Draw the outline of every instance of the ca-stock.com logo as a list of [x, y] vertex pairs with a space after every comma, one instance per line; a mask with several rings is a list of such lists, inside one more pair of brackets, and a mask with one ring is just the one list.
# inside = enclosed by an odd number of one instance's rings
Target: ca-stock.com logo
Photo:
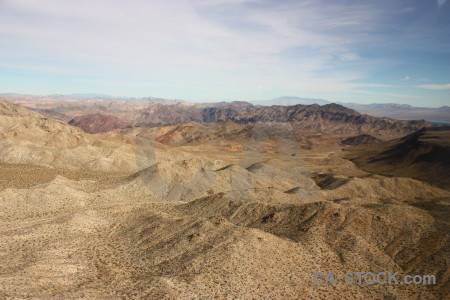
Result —
[[376, 273], [372, 272], [345, 272], [345, 274], [340, 275], [329, 272], [316, 272], [313, 276], [314, 283], [322, 285], [325, 284], [329, 284], [333, 285], [340, 282], [349, 285], [357, 284], [358, 285], [372, 285], [377, 284], [382, 285], [386, 284], [391, 285], [431, 285], [436, 285], [436, 275], [413, 275], [407, 274], [402, 276], [397, 272], [380, 272]]

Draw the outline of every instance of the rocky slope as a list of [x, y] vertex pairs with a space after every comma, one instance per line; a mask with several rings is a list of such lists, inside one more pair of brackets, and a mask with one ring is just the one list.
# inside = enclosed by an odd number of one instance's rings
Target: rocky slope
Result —
[[[266, 106], [256, 105], [241, 101], [214, 103], [202, 103], [194, 104], [183, 102], [176, 103], [151, 99], [104, 99], [97, 98], [81, 100], [77, 98], [48, 99], [44, 97], [37, 100], [33, 98], [15, 99], [18, 103], [22, 103], [49, 117], [67, 121], [79, 117], [90, 118], [85, 116], [98, 114], [111, 115], [124, 120], [122, 121], [114, 121], [116, 127], [122, 128], [128, 126], [128, 122], [132, 122], [137, 125], [149, 127], [171, 125], [190, 122], [207, 123], [214, 123], [229, 120], [242, 124], [262, 122], [269, 123], [289, 123], [295, 130], [337, 134], [358, 134], [365, 133], [377, 135], [402, 136], [428, 125], [422, 121], [405, 122], [387, 118], [379, 118], [361, 114], [351, 109], [336, 104], [316, 105], [318, 104], [285, 106], [281, 105]], [[87, 122], [83, 122], [82, 127], [92, 132], [102, 132], [106, 129], [100, 123], [98, 130], [94, 124], [88, 129]]]
[[78, 127], [89, 133], [98, 133], [111, 131], [115, 129], [128, 127], [132, 125], [132, 122], [112, 115], [108, 115], [97, 113], [96, 114], [92, 114], [76, 117], [69, 121], [68, 124]]
[[274, 122], [290, 123], [295, 130], [314, 132], [335, 133], [369, 133], [381, 135], [405, 135], [428, 125], [423, 121], [402, 121], [386, 118], [379, 118], [361, 114], [355, 111], [336, 104], [329, 104], [321, 106], [317, 105], [273, 106], [268, 107], [243, 104], [232, 104], [228, 105], [204, 107], [173, 105], [154, 105], [139, 112], [136, 123], [145, 126], [154, 126], [193, 121], [203, 123], [222, 122], [228, 120], [241, 124], [263, 122], [267, 123]]
[[369, 172], [386, 175], [409, 177], [425, 181], [438, 186], [449, 189], [450, 185], [449, 171], [450, 169], [450, 126], [444, 126], [442, 127], [436, 127], [424, 128], [414, 133], [399, 139], [391, 141], [375, 143], [368, 147], [357, 147], [348, 149], [350, 159], [363, 169]]
[[80, 129], [60, 121], [48, 119], [39, 114], [12, 103], [0, 100], [0, 149], [1, 153], [0, 162], [12, 164], [36, 164], [44, 167], [112, 171], [136, 169], [135, 150], [135, 144], [132, 138], [112, 133], [108, 135], [94, 136], [86, 133]]
[[13, 117], [29, 117], [38, 118], [42, 118], [44, 117], [40, 114], [32, 111], [20, 105], [11, 103], [2, 99], [0, 99], [0, 115], [4, 116]]
[[361, 135], [350, 137], [345, 139], [341, 141], [342, 144], [347, 145], [371, 145], [382, 141], [370, 135], [366, 134], [361, 134]]
[[[279, 129], [291, 126], [289, 122], [271, 124], [268, 130], [259, 128], [257, 122], [244, 125], [230, 121], [214, 124], [189, 123], [155, 128], [126, 128], [119, 132], [92, 135], [60, 121], [48, 120], [40, 115], [6, 102], [0, 104], [0, 298], [13, 299], [322, 299], [448, 299], [450, 283], [448, 252], [450, 248], [449, 200], [450, 192], [418, 180], [367, 174], [343, 158], [340, 144], [327, 144], [315, 150], [302, 149], [292, 142], [292, 131]], [[437, 285], [318, 284], [313, 281], [314, 272], [331, 272], [340, 277], [345, 271], [396, 272], [400, 274], [432, 274], [437, 276]], [[431, 132], [416, 138], [418, 142], [427, 140], [442, 145], [443, 133]], [[415, 140], [413, 134], [397, 143]], [[223, 141], [230, 141], [231, 148], [222, 148]], [[327, 136], [317, 135], [317, 141]]]

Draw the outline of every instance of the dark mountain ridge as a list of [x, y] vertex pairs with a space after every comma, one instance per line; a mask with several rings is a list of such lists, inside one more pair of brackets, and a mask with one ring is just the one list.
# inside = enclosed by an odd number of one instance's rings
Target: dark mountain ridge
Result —
[[287, 122], [291, 123], [292, 127], [299, 130], [332, 133], [363, 133], [405, 135], [424, 127], [429, 126], [425, 121], [401, 121], [388, 118], [379, 118], [359, 113], [352, 109], [333, 103], [321, 106], [317, 104], [286, 106], [279, 105], [267, 106], [256, 106], [246, 103], [234, 103], [203, 107], [195, 105], [167, 105], [155, 104], [138, 112], [136, 118], [136, 124], [143, 126], [153, 126], [170, 125], [189, 122], [210, 123], [222, 122], [230, 120], [240, 124], [254, 123]]
[[[147, 127], [165, 126], [191, 122], [204, 123], [215, 123], [230, 120], [239, 124], [260, 123], [288, 123], [291, 128], [298, 131], [312, 133], [351, 134], [355, 135], [364, 133], [375, 135], [397, 137], [411, 133], [423, 127], [431, 126], [422, 120], [410, 121], [403, 121], [387, 118], [375, 117], [360, 113], [355, 110], [333, 103], [322, 105], [315, 104], [307, 105], [298, 104], [293, 106], [275, 105], [269, 106], [255, 105], [243, 101], [193, 104], [184, 102], [173, 104], [150, 102], [139, 104], [120, 101], [75, 101], [60, 103], [55, 107], [51, 106], [53, 102], [49, 102], [44, 105], [29, 103], [35, 105], [34, 109], [50, 118], [54, 118], [64, 121], [72, 120], [70, 124], [81, 127], [91, 133], [103, 132], [132, 125]], [[111, 116], [118, 118], [113, 120]]]
[[86, 132], [91, 133], [96, 133], [107, 132], [115, 129], [128, 127], [132, 125], [132, 122], [112, 115], [106, 115], [98, 113], [94, 114], [91, 114], [83, 116], [76, 117], [68, 122], [69, 125], [76, 126], [82, 129]]
[[435, 127], [423, 128], [413, 133], [401, 138], [395, 140], [382, 142], [372, 145], [372, 148], [362, 147], [356, 147], [348, 149], [350, 153], [349, 158], [365, 171], [384, 175], [409, 177], [425, 181], [443, 188], [450, 189], [450, 179], [447, 172], [450, 168], [450, 127], [446, 126], [441, 127]]

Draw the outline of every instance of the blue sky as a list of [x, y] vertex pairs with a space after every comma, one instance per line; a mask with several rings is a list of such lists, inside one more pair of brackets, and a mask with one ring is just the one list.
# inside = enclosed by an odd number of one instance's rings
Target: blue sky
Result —
[[418, 106], [436, 107], [450, 104], [450, 0], [360, 1], [341, 0], [283, 1], [203, 0], [194, 1], [94, 0], [69, 1], [65, 0], [0, 0], [0, 92], [9, 92], [44, 95], [48, 94], [93, 93], [138, 97], [148, 96], [196, 101], [245, 100], [259, 100], [285, 96], [327, 99], [333, 101], [368, 103], [403, 103]]

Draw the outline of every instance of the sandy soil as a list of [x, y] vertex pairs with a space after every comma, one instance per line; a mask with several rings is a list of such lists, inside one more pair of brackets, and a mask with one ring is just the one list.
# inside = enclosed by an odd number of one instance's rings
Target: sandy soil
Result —
[[[125, 136], [86, 134], [52, 121], [37, 121], [36, 116], [15, 117], [6, 116], [0, 123], [4, 149], [21, 149], [35, 155], [25, 157], [11, 151], [2, 152], [0, 168], [0, 298], [5, 299], [384, 299], [447, 299], [450, 293], [449, 220], [450, 192], [411, 178], [374, 175], [360, 170], [344, 157], [343, 147], [335, 143], [315, 144], [312, 149], [294, 148], [282, 138], [274, 144], [256, 140], [239, 148], [229, 146], [233, 141], [177, 146], [146, 144], [146, 135], [132, 131]], [[343, 282], [322, 285], [314, 283], [313, 274], [320, 271], [342, 275], [346, 272], [398, 272], [402, 274], [431, 274], [437, 276], [437, 285], [348, 285]], [[113, 163], [109, 169], [98, 163], [108, 156]], [[49, 153], [45, 164], [39, 164], [43, 148]], [[15, 128], [20, 119], [30, 128]], [[46, 125], [62, 129], [45, 133]], [[49, 143], [57, 135], [62, 143]], [[69, 142], [74, 135], [79, 137], [78, 142]]]
[[[172, 157], [160, 162], [157, 168], [134, 174], [112, 174], [65, 171], [28, 165], [1, 165], [2, 188], [0, 192], [1, 218], [0, 257], [1, 261], [0, 296], [5, 298], [86, 299], [144, 298], [155, 299], [239, 299], [369, 298], [441, 297], [436, 291], [445, 292], [448, 287], [448, 223], [444, 223], [448, 215], [439, 216], [438, 211], [444, 208], [448, 211], [449, 193], [413, 179], [369, 176], [341, 158], [339, 151], [303, 151], [302, 155], [285, 159], [268, 155], [260, 166], [242, 158], [243, 153], [211, 151], [198, 158], [198, 148], [183, 147], [190, 160], [178, 161]], [[439, 274], [439, 287], [362, 285], [316, 285], [311, 278], [318, 271], [342, 272], [345, 270], [380, 272], [385, 271]], [[208, 187], [195, 184], [196, 161], [208, 170], [202, 182], [212, 175], [214, 180]], [[320, 187], [318, 173], [335, 175]], [[286, 170], [304, 171], [302, 176], [292, 177]], [[168, 174], [178, 174], [178, 182], [168, 181]], [[180, 185], [180, 192], [170, 194]], [[185, 200], [178, 201], [182, 194]]]

